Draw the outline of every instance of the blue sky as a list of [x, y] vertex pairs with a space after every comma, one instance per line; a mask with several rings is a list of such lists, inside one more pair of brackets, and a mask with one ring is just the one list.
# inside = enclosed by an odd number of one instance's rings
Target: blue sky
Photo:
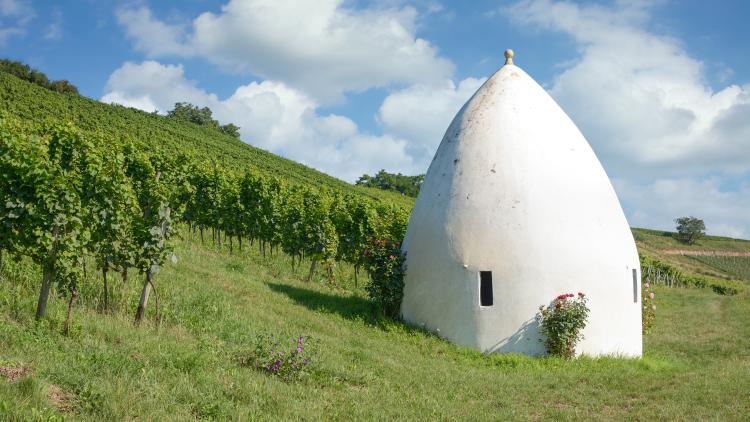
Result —
[[408, 173], [424, 172], [451, 118], [479, 85], [503, 63], [502, 51], [511, 46], [516, 52], [516, 63], [546, 88], [580, 127], [609, 173], [632, 225], [669, 229], [675, 217], [692, 214], [705, 219], [710, 233], [750, 238], [750, 26], [750, 1], [571, 2], [548, 0], [450, 2], [446, 1], [284, 1], [278, 0], [80, 1], [0, 0], [0, 56], [24, 61], [55, 78], [69, 79], [88, 97], [164, 113], [180, 100], [211, 107], [219, 120], [241, 125], [243, 140], [349, 180], [381, 168]]

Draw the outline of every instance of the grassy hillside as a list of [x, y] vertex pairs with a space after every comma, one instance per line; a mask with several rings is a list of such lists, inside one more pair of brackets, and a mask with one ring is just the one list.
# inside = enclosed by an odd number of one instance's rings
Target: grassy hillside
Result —
[[161, 116], [122, 106], [105, 104], [82, 96], [60, 94], [22, 80], [0, 71], [0, 109], [26, 120], [35, 122], [54, 121], [74, 122], [79, 129], [90, 132], [99, 132], [117, 137], [128, 137], [143, 141], [152, 146], [167, 151], [190, 153], [204, 159], [208, 157], [226, 167], [239, 168], [255, 168], [264, 173], [307, 185], [326, 186], [345, 191], [354, 192], [377, 199], [384, 200], [409, 208], [413, 205], [414, 198], [373, 188], [352, 185], [311, 168], [249, 145], [231, 136], [223, 134], [213, 129], [186, 122], [178, 121]]
[[640, 253], [667, 262], [683, 271], [715, 277], [730, 279], [743, 279], [750, 282], [750, 256], [726, 256], [718, 257], [695, 255], [690, 255], [713, 252], [729, 255], [750, 255], [750, 241], [717, 236], [706, 236], [698, 240], [694, 244], [688, 245], [678, 241], [674, 232], [637, 228], [633, 228], [633, 234]]
[[[70, 336], [59, 334], [66, 304], [62, 299], [52, 299], [49, 318], [35, 324], [32, 319], [38, 274], [24, 263], [6, 262], [0, 277], [0, 374], [22, 373], [13, 383], [0, 377], [0, 419], [63, 415], [81, 420], [229, 418], [238, 419], [456, 419], [472, 420], [560, 418], [565, 419], [745, 419], [750, 410], [750, 303], [746, 294], [729, 298], [705, 290], [657, 288], [658, 312], [655, 328], [645, 339], [645, 356], [642, 360], [584, 359], [568, 362], [552, 358], [537, 359], [514, 355], [484, 356], [399, 324], [374, 321], [362, 291], [353, 287], [349, 268], [339, 268], [338, 285], [327, 284], [323, 279], [307, 283], [289, 267], [288, 258], [263, 259], [254, 248], [234, 255], [187, 240], [177, 243], [178, 263], [169, 265], [157, 278], [162, 324], [156, 327], [153, 307], [145, 326], [133, 327], [132, 318], [139, 281], [114, 281], [113, 310], [108, 316], [98, 312], [100, 281], [92, 278], [83, 285]], [[289, 384], [240, 363], [252, 351], [256, 334], [271, 331], [291, 338], [308, 334], [317, 344], [318, 355], [311, 376]]]
[[633, 228], [633, 233], [636, 240], [640, 246], [646, 247], [652, 250], [674, 250], [697, 251], [750, 252], [750, 240], [746, 240], [717, 236], [705, 236], [699, 239], [693, 244], [686, 244], [677, 240], [675, 232], [654, 230], [641, 228]]

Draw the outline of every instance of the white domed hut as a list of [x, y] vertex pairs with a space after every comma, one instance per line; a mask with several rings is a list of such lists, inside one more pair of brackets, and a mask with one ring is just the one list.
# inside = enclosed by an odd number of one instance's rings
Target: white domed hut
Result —
[[577, 352], [589, 355], [642, 356], [640, 277], [639, 260], [633, 237], [615, 192], [601, 164], [577, 127], [546, 91], [512, 62], [512, 51], [506, 51], [507, 63], [485, 82], [456, 115], [442, 141], [429, 168], [414, 207], [403, 246], [407, 254], [402, 316], [407, 322], [424, 327], [453, 342], [487, 352], [517, 352], [534, 355], [545, 353], [535, 317], [540, 305], [546, 305], [559, 294], [583, 292], [589, 297], [590, 316]]

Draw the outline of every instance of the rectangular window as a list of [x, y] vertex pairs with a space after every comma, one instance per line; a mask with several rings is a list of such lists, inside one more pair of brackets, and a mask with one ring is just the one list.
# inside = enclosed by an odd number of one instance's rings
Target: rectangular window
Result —
[[638, 274], [637, 269], [634, 268], [632, 271], [633, 283], [633, 295], [634, 303], [638, 303]]
[[481, 306], [493, 306], [493, 294], [492, 279], [492, 275], [491, 271], [480, 271], [480, 302]]

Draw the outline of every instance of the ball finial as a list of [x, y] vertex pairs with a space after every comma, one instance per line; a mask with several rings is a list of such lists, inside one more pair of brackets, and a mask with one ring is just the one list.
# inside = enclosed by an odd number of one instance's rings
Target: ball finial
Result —
[[514, 53], [512, 49], [506, 49], [504, 53], [506, 60], [505, 64], [508, 65], [512, 65], [513, 63], [513, 59]]

